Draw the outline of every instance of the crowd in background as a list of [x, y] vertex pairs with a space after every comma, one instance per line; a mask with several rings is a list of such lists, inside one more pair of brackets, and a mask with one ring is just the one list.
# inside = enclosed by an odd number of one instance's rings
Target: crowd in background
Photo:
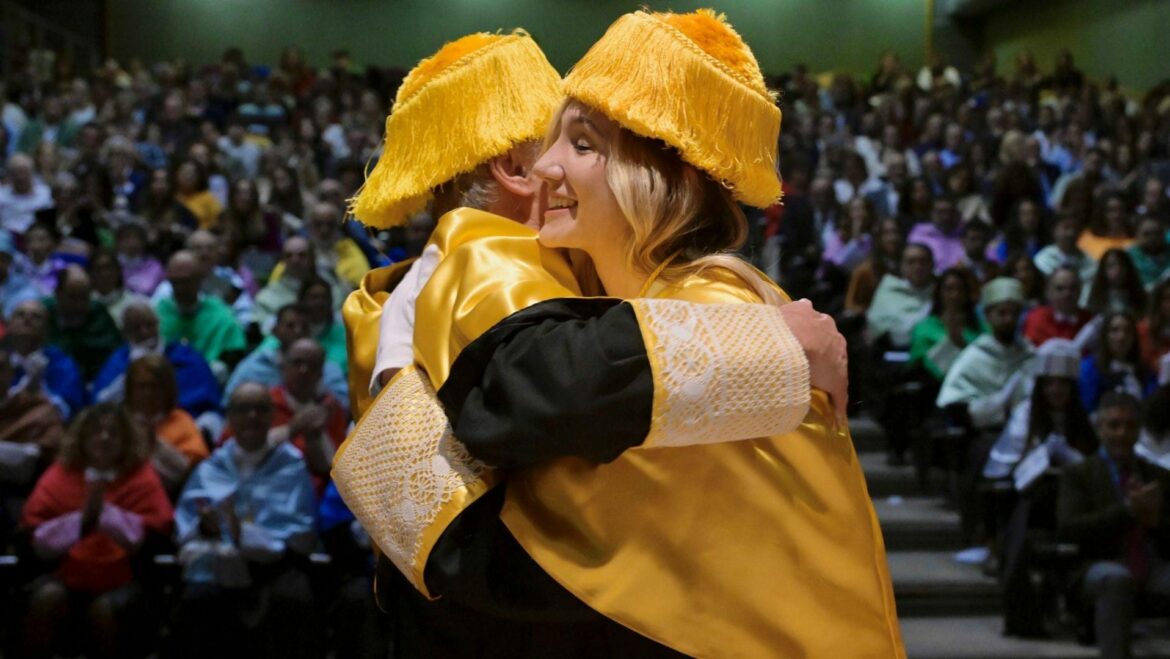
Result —
[[[5, 642], [35, 657], [83, 645], [92, 656], [144, 654], [161, 644], [167, 654], [318, 656], [330, 646], [341, 656], [384, 656], [392, 625], [372, 604], [370, 544], [329, 483], [329, 465], [350, 424], [345, 334], [337, 312], [367, 270], [412, 256], [424, 245], [433, 219], [421, 214], [403, 229], [372, 234], [344, 210], [381, 145], [383, 121], [403, 72], [371, 68], [358, 73], [343, 50], [318, 69], [290, 47], [275, 68], [251, 64], [234, 48], [213, 65], [108, 63], [87, 75], [36, 66], [5, 79], [0, 140], [4, 161], [0, 212], [0, 548], [19, 557], [16, 611]], [[1170, 490], [1170, 246], [1170, 83], [1132, 96], [1116, 80], [1090, 81], [1066, 53], [1044, 68], [1025, 52], [1008, 68], [987, 57], [972, 71], [959, 71], [937, 59], [917, 72], [904, 69], [895, 53], [883, 54], [872, 77], [815, 76], [802, 66], [772, 80], [784, 112], [780, 154], [784, 202], [754, 214], [746, 256], [791, 293], [834, 315], [850, 339], [854, 411], [886, 426], [890, 461], [950, 470], [967, 538], [1008, 586], [1006, 632], [1028, 636], [1047, 633], [1029, 592], [1027, 533], [1046, 524], [1082, 548], [1084, 601], [1105, 612], [1091, 626], [1106, 653], [1124, 651], [1135, 594], [1170, 594], [1170, 525], [1160, 514]], [[175, 556], [175, 594], [151, 587], [159, 556]]]
[[1170, 396], [1170, 82], [1137, 96], [1125, 94], [1117, 80], [1090, 81], [1066, 51], [1044, 72], [1026, 50], [1004, 71], [988, 56], [971, 72], [959, 72], [937, 58], [913, 76], [888, 52], [868, 82], [840, 74], [816, 80], [802, 66], [778, 80], [785, 116], [780, 155], [785, 201], [757, 216], [755, 260], [794, 296], [807, 296], [835, 317], [850, 339], [854, 412], [876, 418], [886, 430], [890, 464], [915, 463], [921, 475], [938, 466], [950, 475], [948, 490], [962, 517], [964, 536], [973, 547], [958, 558], [979, 563], [1004, 582], [1005, 634], [1045, 637], [1053, 626], [1033, 586], [1034, 572], [1054, 565], [1038, 550], [1044, 533], [1077, 549], [1068, 579], [1076, 588], [1069, 600], [1088, 639], [1095, 636], [1104, 656], [1127, 656], [1132, 616], [1165, 607], [1170, 590], [1170, 524], [1162, 513], [1170, 501], [1170, 426], [1166, 402]]

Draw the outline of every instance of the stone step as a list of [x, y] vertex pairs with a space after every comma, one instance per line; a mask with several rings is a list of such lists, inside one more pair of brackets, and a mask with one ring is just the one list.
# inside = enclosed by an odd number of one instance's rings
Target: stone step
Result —
[[943, 475], [937, 470], [931, 470], [928, 475], [925, 487], [920, 486], [915, 468], [911, 465], [893, 466], [887, 463], [888, 457], [885, 452], [867, 451], [859, 453], [859, 460], [866, 477], [868, 490], [872, 498], [884, 498], [892, 496], [919, 496], [943, 492]]
[[995, 579], [983, 575], [980, 566], [954, 562], [954, 551], [891, 551], [887, 556], [900, 617], [924, 617], [978, 615], [994, 615], [1001, 610], [1001, 590]]
[[[1004, 637], [1001, 633], [1003, 620], [997, 616], [901, 618], [901, 627], [909, 659], [1028, 659], [1039, 658], [1086, 659], [1099, 656], [1095, 648], [1078, 644], [1067, 631], [1049, 640], [1026, 640]], [[1152, 621], [1141, 621], [1133, 645], [1134, 657], [1170, 657], [1170, 626]]]
[[849, 419], [849, 426], [855, 449], [859, 453], [872, 451], [881, 452], [885, 450], [886, 446], [884, 430], [878, 423], [868, 416], [857, 416]]
[[873, 503], [881, 525], [886, 546], [889, 551], [908, 550], [961, 550], [962, 539], [958, 513], [948, 508], [941, 497], [899, 496], [874, 498]]

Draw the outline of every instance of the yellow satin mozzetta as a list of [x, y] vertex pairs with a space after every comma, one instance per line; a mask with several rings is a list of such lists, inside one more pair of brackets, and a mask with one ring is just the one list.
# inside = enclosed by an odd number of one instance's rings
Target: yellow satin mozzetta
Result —
[[443, 217], [430, 242], [439, 246], [444, 257], [417, 299], [414, 345], [416, 363], [428, 374], [436, 391], [446, 381], [452, 364], [464, 347], [511, 314], [539, 302], [555, 298], [581, 296], [568, 262], [560, 251], [540, 247], [535, 230], [500, 216], [465, 208], [454, 211]]
[[[421, 368], [427, 372], [437, 390], [445, 381], [454, 360], [466, 345], [513, 312], [547, 299], [581, 295], [563, 253], [539, 246], [536, 231], [507, 218], [470, 208], [458, 208], [444, 215], [438, 222], [428, 244], [438, 247], [441, 262], [416, 302], [415, 356]], [[358, 288], [348, 296], [342, 308], [350, 357], [349, 384], [354, 419], [360, 419], [372, 401], [368, 392], [378, 345], [382, 307], [414, 259], [368, 272]]]
[[348, 295], [341, 310], [346, 332], [349, 367], [348, 376], [350, 407], [354, 419], [360, 419], [373, 401], [369, 391], [379, 338], [382, 308], [394, 287], [399, 283], [416, 259], [410, 259], [392, 265], [372, 270], [363, 277], [359, 288]]
[[[405, 576], [424, 595], [430, 596], [423, 578], [427, 557], [444, 530], [459, 514], [498, 483], [495, 474], [470, 458], [455, 440], [435, 394], [447, 378], [454, 360], [471, 341], [516, 311], [548, 299], [581, 295], [566, 260], [558, 252], [539, 247], [536, 231], [502, 217], [463, 207], [441, 217], [429, 243], [438, 246], [441, 260], [416, 300], [415, 364], [400, 371], [375, 400], [369, 397], [368, 390], [379, 338], [382, 306], [407, 269], [399, 264], [369, 273], [343, 307], [350, 352], [350, 381], [357, 426], [335, 457], [334, 475], [344, 499]], [[423, 482], [432, 483], [420, 497], [403, 490], [403, 472], [409, 472], [410, 490]]]
[[[596, 465], [570, 458], [510, 475], [502, 519], [524, 549], [557, 581], [597, 611], [669, 647], [695, 657], [904, 657], [882, 538], [848, 429], [834, 428], [832, 410], [826, 395], [814, 390], [811, 409], [800, 429], [782, 436], [710, 445], [629, 450], [610, 464]], [[651, 296], [704, 303], [755, 302], [759, 299], [731, 272], [709, 271], [674, 285], [651, 287]]]

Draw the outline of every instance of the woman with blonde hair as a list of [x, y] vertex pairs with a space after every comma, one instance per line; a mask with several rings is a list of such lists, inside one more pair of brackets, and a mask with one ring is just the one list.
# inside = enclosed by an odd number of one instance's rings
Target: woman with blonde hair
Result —
[[[688, 14], [635, 12], [619, 19], [564, 80], [568, 99], [557, 113], [534, 171], [548, 186], [548, 208], [538, 237], [542, 246], [572, 250], [581, 292], [618, 298], [551, 299], [515, 312], [471, 342], [449, 366], [423, 359], [428, 372], [449, 369], [437, 392], [456, 435], [474, 458], [506, 471], [507, 481], [464, 512], [431, 552], [425, 580], [433, 593], [508, 617], [527, 615], [548, 619], [559, 605], [575, 623], [593, 625], [594, 638], [622, 638], [592, 656], [821, 656], [903, 656], [882, 539], [847, 430], [822, 392], [814, 391], [807, 416], [794, 432], [770, 437], [757, 430], [776, 400], [809, 400], [809, 381], [775, 364], [739, 387], [720, 386], [710, 364], [765, 337], [773, 305], [787, 303], [787, 295], [732, 252], [746, 237], [747, 225], [739, 204], [767, 207], [780, 196], [775, 156], [781, 115], [749, 49], [719, 14], [701, 11]], [[655, 380], [596, 377], [601, 367], [649, 361]], [[627, 396], [631, 402], [625, 418], [594, 419], [594, 401]], [[417, 303], [417, 327], [432, 326], [432, 303], [425, 290]], [[459, 271], [458, 253], [436, 270], [431, 285]], [[727, 309], [758, 308], [757, 319], [728, 321]], [[591, 319], [610, 313], [628, 318], [624, 325], [591, 325]], [[416, 353], [436, 352], [430, 337], [416, 341]]]

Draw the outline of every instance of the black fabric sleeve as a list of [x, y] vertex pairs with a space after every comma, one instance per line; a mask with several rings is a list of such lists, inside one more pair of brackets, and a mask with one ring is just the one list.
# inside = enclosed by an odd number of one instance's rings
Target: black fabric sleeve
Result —
[[496, 468], [518, 468], [561, 457], [577, 457], [596, 463], [610, 462], [625, 450], [641, 444], [650, 430], [654, 383], [637, 318], [631, 306], [614, 299], [567, 299], [548, 300], [514, 313], [467, 346], [454, 362], [450, 375], [438, 394], [456, 435], [475, 457]]

